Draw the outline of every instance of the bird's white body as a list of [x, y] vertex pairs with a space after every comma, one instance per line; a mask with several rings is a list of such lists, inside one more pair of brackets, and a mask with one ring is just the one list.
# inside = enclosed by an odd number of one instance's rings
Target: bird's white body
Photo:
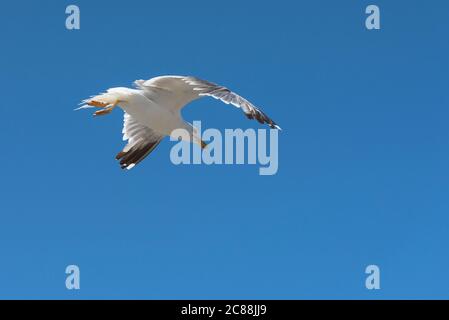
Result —
[[128, 89], [128, 97], [126, 101], [120, 102], [118, 106], [122, 108], [127, 113], [138, 122], [143, 125], [148, 127], [162, 135], [168, 136], [176, 129], [189, 127], [181, 117], [180, 112], [171, 109], [165, 108], [160, 104], [147, 98], [140, 90]]
[[182, 139], [199, 144], [203, 149], [206, 145], [197, 134], [197, 130], [189, 123], [182, 119], [180, 110], [189, 103], [204, 96], [210, 96], [242, 109], [248, 118], [255, 119], [261, 123], [267, 123], [270, 127], [279, 129], [279, 127], [259, 109], [245, 99], [226, 88], [194, 77], [174, 76], [161, 76], [146, 81], [142, 80], [135, 81], [136, 89], [120, 87], [108, 89], [106, 93], [91, 98], [84, 101], [87, 105], [82, 107], [102, 107], [103, 109], [95, 113], [95, 115], [102, 115], [110, 113], [117, 105], [125, 111], [124, 132], [124, 140], [128, 140], [128, 145], [116, 156], [123, 168], [130, 169], [146, 157], [159, 143], [165, 136], [169, 136], [177, 129], [185, 129], [189, 135], [182, 135]]

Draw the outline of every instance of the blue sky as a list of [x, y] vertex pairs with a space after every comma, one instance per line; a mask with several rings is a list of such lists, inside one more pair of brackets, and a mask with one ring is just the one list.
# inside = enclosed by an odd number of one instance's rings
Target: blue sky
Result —
[[[3, 2], [0, 23], [1, 49], [0, 70], [3, 153], [1, 159], [0, 298], [187, 298], [276, 298], [292, 299], [315, 298], [448, 298], [449, 289], [449, 169], [448, 90], [449, 78], [448, 3], [441, 1], [225, 1], [115, 1], [51, 1]], [[279, 135], [279, 170], [276, 176], [258, 176], [256, 166], [173, 166], [168, 156], [173, 143], [165, 140], [152, 155], [131, 172], [122, 172], [113, 157], [121, 148], [122, 113], [118, 110], [108, 117], [93, 119], [90, 112], [72, 112], [80, 100], [114, 86], [130, 86], [133, 80], [166, 74], [194, 75], [229, 87], [258, 105], [285, 129]], [[202, 120], [203, 126], [214, 128], [261, 128], [256, 122], [248, 121], [240, 112], [212, 99], [203, 99], [184, 110], [186, 120]], [[366, 6], [375, 3], [381, 8], [381, 31], [367, 31], [364, 26]], [[65, 267], [73, 263], [81, 268], [81, 291], [68, 291], [65, 287]], [[377, 264], [381, 270], [381, 290], [369, 291], [364, 287], [366, 265]], [[81, 30], [65, 30], [65, 7], [73, 3], [81, 8]]]

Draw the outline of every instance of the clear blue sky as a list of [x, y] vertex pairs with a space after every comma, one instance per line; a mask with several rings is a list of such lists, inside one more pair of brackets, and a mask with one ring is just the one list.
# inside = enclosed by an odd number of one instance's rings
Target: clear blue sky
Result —
[[[0, 34], [1, 42], [0, 67], [2, 134], [0, 224], [0, 298], [380, 298], [447, 298], [449, 293], [449, 108], [449, 42], [448, 38], [449, 4], [443, 1], [194, 1], [46, 1], [6, 2], [1, 5]], [[121, 171], [113, 156], [121, 149], [122, 114], [118, 109], [109, 117], [93, 119], [90, 112], [72, 112], [80, 100], [113, 86], [129, 86], [133, 80], [165, 74], [193, 75], [226, 85], [255, 103], [281, 125], [279, 171], [274, 177], [259, 176], [255, 166], [174, 166], [168, 157], [172, 143], [166, 140], [141, 165], [130, 172]], [[256, 122], [249, 121], [238, 111], [210, 98], [188, 107], [183, 114], [189, 120], [202, 120], [205, 127], [224, 128], [261, 128]], [[381, 290], [375, 292], [364, 289], [365, 266], [376, 263], [381, 269]], [[381, 6], [381, 31], [366, 31], [364, 24], [366, 6], [373, 3]], [[68, 291], [65, 287], [65, 267], [71, 263], [81, 266], [81, 291]], [[65, 30], [65, 6], [74, 3], [81, 8], [81, 31]]]

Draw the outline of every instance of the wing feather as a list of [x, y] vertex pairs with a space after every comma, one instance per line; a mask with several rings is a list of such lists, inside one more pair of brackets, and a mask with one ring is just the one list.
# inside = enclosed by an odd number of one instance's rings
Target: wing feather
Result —
[[154, 150], [164, 137], [164, 136], [157, 133], [152, 129], [140, 124], [127, 113], [124, 114], [123, 140], [128, 140], [128, 142], [124, 149], [116, 155], [116, 159], [119, 160], [122, 169], [131, 169], [145, 158]]
[[238, 95], [227, 88], [205, 80], [194, 77], [176, 76], [161, 76], [146, 81], [142, 80], [135, 81], [135, 85], [142, 90], [148, 98], [175, 111], [178, 111], [191, 101], [205, 96], [209, 96], [222, 101], [226, 104], [231, 104], [236, 107], [241, 109], [249, 119], [254, 119], [263, 124], [268, 124], [271, 128], [280, 129], [280, 127], [260, 109], [244, 98]]

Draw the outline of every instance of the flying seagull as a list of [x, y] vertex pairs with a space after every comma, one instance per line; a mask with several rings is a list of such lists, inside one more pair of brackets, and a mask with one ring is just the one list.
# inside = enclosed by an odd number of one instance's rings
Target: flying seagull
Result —
[[123, 140], [128, 142], [122, 151], [117, 154], [116, 159], [120, 161], [121, 168], [131, 169], [151, 153], [165, 136], [170, 136], [175, 129], [185, 129], [189, 134], [188, 141], [199, 144], [204, 149], [207, 144], [199, 137], [197, 129], [187, 122], [183, 120], [180, 111], [183, 107], [192, 101], [205, 96], [209, 96], [241, 109], [249, 119], [255, 119], [262, 124], [267, 124], [274, 129], [281, 128], [263, 112], [258, 108], [245, 99], [226, 88], [222, 86], [190, 76], [160, 76], [147, 80], [138, 80], [134, 81], [135, 89], [123, 87], [111, 88], [104, 93], [84, 100], [81, 107], [75, 110], [97, 107], [102, 109], [95, 112], [95, 116], [105, 115], [110, 113], [117, 105], [124, 110], [124, 117]]

